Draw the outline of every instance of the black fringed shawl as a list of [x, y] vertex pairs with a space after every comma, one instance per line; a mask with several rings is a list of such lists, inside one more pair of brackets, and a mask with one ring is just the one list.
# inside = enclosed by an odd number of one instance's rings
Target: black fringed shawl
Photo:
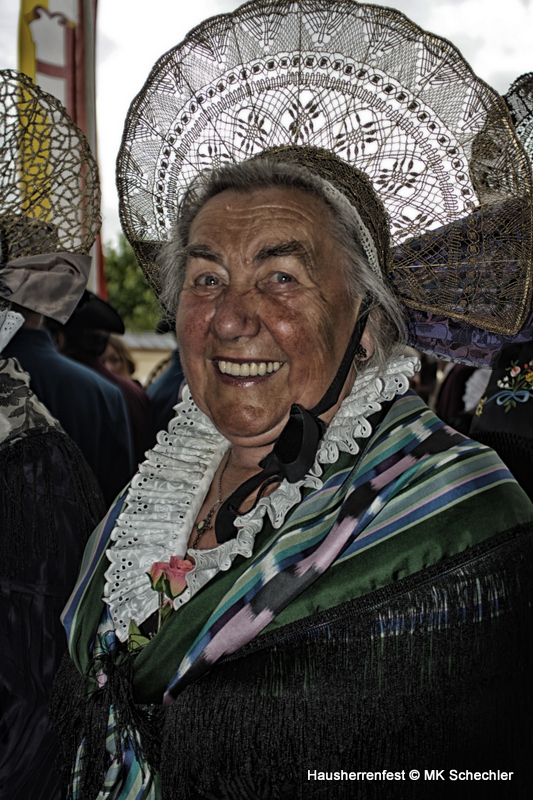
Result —
[[[528, 798], [531, 784], [532, 690], [533, 529], [527, 524], [497, 536], [378, 591], [263, 634], [234, 654], [217, 663], [208, 674], [184, 690], [171, 708], [159, 709], [164, 718], [160, 733], [151, 730], [160, 737], [160, 795], [165, 800], [306, 800], [310, 798], [373, 800], [409, 800], [416, 798]], [[67, 664], [56, 692], [66, 739], [75, 744], [84, 680]], [[405, 771], [403, 780], [324, 780], [308, 778], [315, 771], [325, 773], [363, 771]], [[451, 782], [449, 769], [513, 771], [511, 781]], [[444, 770], [445, 781], [409, 780], [408, 773], [412, 770]], [[67, 710], [61, 700], [71, 695], [78, 686], [77, 708], [69, 734]]]
[[[196, 798], [232, 800], [284, 798], [292, 800], [319, 798], [378, 800], [442, 797], [529, 798], [533, 776], [531, 749], [533, 729], [533, 611], [533, 530], [523, 528], [501, 535], [384, 589], [263, 635], [215, 667], [211, 673], [183, 692], [166, 714], [161, 757], [162, 797], [166, 800]], [[468, 784], [415, 782], [406, 777], [410, 770], [454, 769], [514, 771], [513, 781]], [[309, 781], [308, 771], [405, 771], [406, 780]]]
[[[103, 500], [95, 478], [78, 448], [60, 428], [46, 427], [27, 431], [3, 442], [0, 446], [0, 516], [3, 533], [0, 539], [0, 576], [11, 578], [24, 573], [28, 563], [44, 558], [47, 551], [57, 556], [59, 546], [58, 533], [61, 527], [62, 512], [57, 498], [62, 495], [77, 508], [77, 563], [81, 561], [84, 547], [93, 528], [104, 512]], [[75, 579], [77, 569], [72, 572]]]

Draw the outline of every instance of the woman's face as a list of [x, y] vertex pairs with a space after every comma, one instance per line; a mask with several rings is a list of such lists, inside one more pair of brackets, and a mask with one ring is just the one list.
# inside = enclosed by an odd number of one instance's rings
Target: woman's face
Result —
[[123, 377], [127, 378], [131, 378], [127, 365], [120, 354], [117, 351], [111, 342], [107, 345], [106, 349], [100, 358], [106, 368], [111, 371]]
[[218, 430], [237, 446], [264, 446], [277, 438], [288, 418], [291, 404], [298, 403], [309, 410], [320, 400], [336, 374], [353, 329], [359, 304], [350, 300], [345, 277], [346, 258], [330, 234], [332, 218], [328, 207], [320, 200], [300, 190], [271, 188], [244, 194], [226, 190], [205, 203], [194, 220], [190, 232], [185, 279], [177, 312], [177, 332], [180, 356], [191, 392], [198, 407], [211, 418]]
[[124, 370], [124, 365], [119, 355], [111, 343], [109, 343], [104, 352], [100, 357], [100, 359], [107, 368], [111, 371], [118, 374], [122, 374]]

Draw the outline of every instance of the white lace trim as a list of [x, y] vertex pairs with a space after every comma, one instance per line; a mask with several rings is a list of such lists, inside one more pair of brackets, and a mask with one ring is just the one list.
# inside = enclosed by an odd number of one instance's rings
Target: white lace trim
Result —
[[8, 309], [0, 310], [0, 354], [22, 326], [25, 320], [23, 316], [19, 313]]
[[369, 369], [357, 378], [350, 394], [343, 402], [328, 427], [319, 447], [313, 467], [303, 480], [291, 485], [285, 479], [272, 494], [260, 500], [256, 507], [236, 520], [238, 532], [235, 538], [210, 550], [186, 549], [192, 526], [203, 503], [217, 468], [229, 444], [191, 399], [188, 387], [184, 389], [183, 400], [176, 408], [176, 417], [170, 422], [168, 432], [160, 431], [156, 446], [148, 452], [128, 490], [124, 507], [111, 534], [114, 545], [106, 551], [110, 564], [105, 576], [104, 600], [109, 606], [118, 638], [125, 642], [131, 619], [139, 625], [158, 609], [158, 595], [151, 588], [147, 573], [155, 561], [168, 562], [171, 556], [184, 557], [187, 551], [194, 558], [195, 566], [187, 575], [187, 588], [174, 602], [175, 609], [184, 604], [221, 570], [228, 570], [237, 554], [249, 559], [252, 554], [255, 536], [261, 530], [266, 513], [275, 529], [281, 528], [288, 512], [301, 500], [301, 487], [322, 488], [322, 465], [335, 463], [341, 451], [356, 455], [359, 449], [356, 439], [370, 437], [372, 430], [367, 417], [380, 410], [382, 404], [407, 391], [410, 378], [416, 373], [417, 358], [401, 358], [389, 362], [384, 375], [378, 376], [376, 369]]

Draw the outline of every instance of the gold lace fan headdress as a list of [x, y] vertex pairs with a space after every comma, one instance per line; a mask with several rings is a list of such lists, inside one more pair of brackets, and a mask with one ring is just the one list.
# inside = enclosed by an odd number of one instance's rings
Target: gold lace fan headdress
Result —
[[100, 191], [97, 167], [84, 134], [73, 122], [59, 101], [36, 85], [25, 74], [3, 69], [0, 73], [0, 295], [3, 302], [13, 303], [63, 322], [69, 318], [86, 285], [91, 263], [89, 251], [100, 228]]
[[72, 121], [59, 101], [36, 85], [24, 74], [4, 69], [0, 74], [0, 223], [8, 258], [27, 256], [40, 252], [55, 252], [88, 253], [100, 228], [100, 191], [97, 167], [84, 134]]
[[517, 134], [525, 149], [531, 161], [533, 161], [533, 71], [523, 75], [516, 79], [511, 86], [505, 97]]
[[150, 282], [158, 291], [157, 253], [171, 233], [185, 190], [201, 171], [252, 158], [264, 152], [287, 147], [329, 152], [342, 161], [348, 173], [353, 167], [366, 175], [383, 204], [390, 227], [391, 253], [382, 252], [385, 276], [409, 313], [435, 314], [505, 336], [519, 330], [530, 308], [532, 280], [532, 180], [529, 162], [511, 124], [504, 100], [474, 74], [453, 45], [417, 27], [398, 11], [348, 0], [253, 0], [231, 13], [215, 17], [193, 29], [182, 43], [160, 58], [129, 111], [116, 168], [122, 226]]

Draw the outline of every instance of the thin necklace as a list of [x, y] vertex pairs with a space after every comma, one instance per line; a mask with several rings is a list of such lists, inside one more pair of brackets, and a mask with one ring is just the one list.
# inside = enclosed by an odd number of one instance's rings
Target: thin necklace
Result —
[[209, 510], [206, 516], [201, 520], [193, 525], [193, 530], [196, 529], [196, 535], [194, 540], [190, 546], [193, 550], [203, 533], [212, 528], [211, 518], [215, 510], [231, 496], [232, 492], [230, 492], [225, 496], [221, 498], [221, 485], [223, 476], [231, 460], [232, 449], [230, 446], [226, 462], [220, 474], [218, 482], [218, 498]]

